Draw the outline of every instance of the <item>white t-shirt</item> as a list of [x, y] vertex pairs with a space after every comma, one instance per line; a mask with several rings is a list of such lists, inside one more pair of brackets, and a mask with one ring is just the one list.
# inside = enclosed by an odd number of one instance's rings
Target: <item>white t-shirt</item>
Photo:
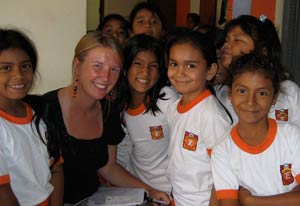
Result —
[[[268, 116], [271, 118], [276, 119], [277, 123], [291, 123], [300, 126], [300, 89], [297, 84], [289, 80], [284, 80], [280, 85], [280, 89], [277, 100], [275, 105], [271, 107], [270, 111]], [[231, 103], [228, 97], [229, 91], [228, 87], [224, 85], [223, 86], [217, 85], [216, 87], [215, 85], [216, 95], [218, 98], [230, 113], [233, 119], [234, 125], [238, 122], [238, 118], [234, 111]]]
[[[30, 124], [33, 116], [33, 112], [29, 105], [25, 104], [27, 116], [23, 118], [17, 118], [10, 115], [1, 110], [0, 111], [0, 185], [9, 183], [20, 204], [26, 206], [36, 205], [46, 200], [50, 195], [54, 187], [49, 182], [51, 175], [49, 167], [50, 165], [50, 161], [46, 146], [40, 139], [36, 131], [35, 125]], [[41, 134], [45, 134], [45, 126], [43, 122], [41, 122], [40, 127]]]
[[[161, 112], [156, 112], [155, 116], [150, 112], [145, 113], [145, 106], [143, 105], [133, 110], [128, 109], [123, 115], [123, 122], [125, 126], [125, 131], [127, 134], [124, 140], [118, 146], [118, 153], [124, 155], [124, 148], [129, 156], [129, 162], [126, 167], [128, 171], [152, 187], [161, 191], [170, 192], [171, 190], [171, 185], [166, 176], [166, 170], [168, 163], [167, 153], [170, 139], [169, 128], [166, 114], [169, 107], [172, 103], [178, 99], [177, 93], [169, 87], [163, 87], [160, 93], [165, 93], [164, 99], [158, 99], [157, 104]], [[128, 147], [132, 147], [132, 152], [127, 151]], [[124, 162], [126, 155], [121, 158]]]
[[241, 186], [249, 190], [252, 195], [261, 196], [267, 196], [274, 195], [291, 191], [296, 185], [300, 183], [300, 131], [298, 127], [290, 124], [277, 124], [274, 119], [269, 119], [269, 130], [265, 140], [259, 145], [255, 146], [251, 146], [247, 144], [239, 137], [236, 125], [232, 130], [228, 138], [227, 138], [214, 148], [212, 154], [212, 166], [214, 183], [218, 199], [237, 199], [239, 186]]
[[215, 97], [211, 94], [209, 90], [206, 90], [187, 105], [182, 106], [179, 99], [170, 108], [168, 112], [168, 120], [171, 131], [171, 139], [169, 147], [169, 163], [167, 173], [172, 185], [172, 191], [176, 206], [204, 206], [209, 204], [212, 186], [212, 178], [210, 158], [210, 152], [213, 147], [224, 138], [231, 128], [230, 121], [227, 115]]

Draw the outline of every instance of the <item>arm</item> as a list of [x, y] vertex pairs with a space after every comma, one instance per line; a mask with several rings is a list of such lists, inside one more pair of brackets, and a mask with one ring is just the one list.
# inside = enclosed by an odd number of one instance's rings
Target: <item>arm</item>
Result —
[[213, 186], [211, 193], [210, 201], [209, 206], [218, 206], [219, 205], [218, 202], [216, 195], [216, 191], [214, 187]]
[[148, 191], [150, 196], [156, 199], [160, 199], [168, 203], [168, 205], [170, 201], [167, 195], [167, 194], [158, 191], [152, 188], [148, 185], [142, 182], [125, 170], [123, 167], [116, 163], [116, 146], [114, 145], [110, 145], [108, 146], [109, 150], [109, 159], [107, 164], [99, 170], [100, 175], [113, 184], [119, 186], [124, 187], [128, 187], [143, 188], [147, 191]]
[[64, 186], [64, 182], [63, 169], [61, 164], [53, 167], [52, 171], [51, 169], [52, 176], [50, 180], [50, 183], [53, 185], [54, 189], [50, 197], [50, 206], [62, 206], [63, 204], [63, 198]]
[[0, 186], [0, 205], [3, 206], [18, 206], [20, 205], [11, 188], [9, 183], [1, 185]]
[[300, 184], [293, 189], [293, 190], [289, 192], [276, 195], [268, 196], [254, 196], [246, 189], [241, 187], [240, 191], [239, 192], [239, 200], [241, 205], [246, 205], [244, 206], [251, 205], [258, 205], [256, 206], [263, 205], [270, 205], [274, 206], [278, 205], [278, 206], [282, 205], [286, 205], [286, 206], [290, 205], [294, 206], [296, 205], [300, 205]]

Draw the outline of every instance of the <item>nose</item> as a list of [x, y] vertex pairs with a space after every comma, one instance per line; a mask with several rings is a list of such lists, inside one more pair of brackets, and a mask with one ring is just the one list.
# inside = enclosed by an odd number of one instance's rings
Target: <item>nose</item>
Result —
[[151, 21], [149, 20], [145, 22], [145, 28], [150, 28], [152, 25]]
[[106, 68], [102, 70], [101, 73], [101, 77], [104, 83], [109, 82], [110, 78], [110, 69], [108, 68]]
[[247, 96], [247, 104], [250, 105], [250, 106], [255, 104], [256, 100], [256, 98], [255, 93], [249, 93]]
[[21, 78], [23, 75], [22, 69], [21, 69], [17, 67], [15, 67], [12, 72], [13, 77], [16, 78]]

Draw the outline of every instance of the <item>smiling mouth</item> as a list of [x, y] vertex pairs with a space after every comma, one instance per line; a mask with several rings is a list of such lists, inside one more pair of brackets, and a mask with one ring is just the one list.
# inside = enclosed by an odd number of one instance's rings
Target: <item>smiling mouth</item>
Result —
[[149, 80], [145, 79], [137, 79], [138, 82], [145, 84], [149, 83]]
[[15, 89], [21, 89], [25, 88], [25, 84], [17, 84], [15, 85], [9, 85], [10, 88]]
[[97, 88], [101, 89], [105, 89], [109, 86], [104, 84], [94, 82], [94, 84]]

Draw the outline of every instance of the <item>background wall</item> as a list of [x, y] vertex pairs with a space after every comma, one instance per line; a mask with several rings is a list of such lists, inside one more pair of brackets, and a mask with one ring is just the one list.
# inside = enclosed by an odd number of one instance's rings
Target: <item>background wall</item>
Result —
[[31, 93], [42, 93], [61, 87], [65, 86], [71, 82], [71, 65], [75, 46], [79, 39], [86, 31], [86, 1], [78, 0], [50, 0], [52, 1], [30, 0], [23, 1], [17, 0], [0, 0], [0, 27], [5, 27], [7, 28], [16, 27], [23, 31], [33, 40], [36, 45], [39, 55], [38, 70], [40, 74], [40, 78], [36, 82], [35, 86]]

